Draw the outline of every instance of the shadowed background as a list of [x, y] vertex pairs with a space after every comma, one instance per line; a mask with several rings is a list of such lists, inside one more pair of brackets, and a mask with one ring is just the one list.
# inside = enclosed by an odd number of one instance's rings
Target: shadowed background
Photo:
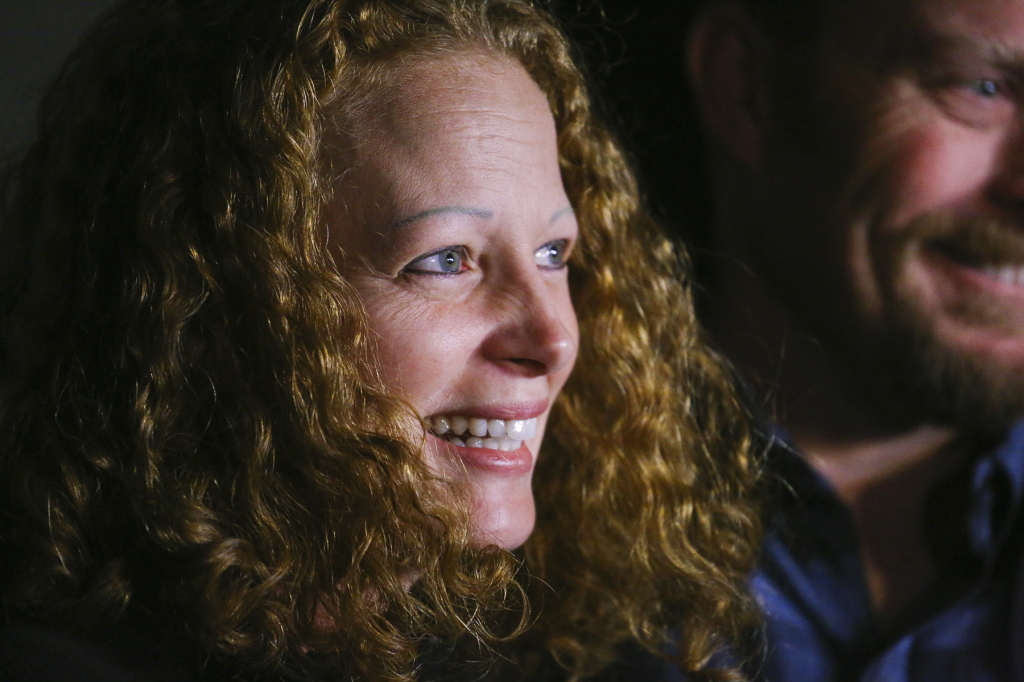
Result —
[[34, 112], [40, 98], [56, 74], [61, 64], [83, 32], [104, 9], [112, 5], [115, 0], [0, 0], [0, 152], [4, 159], [20, 152], [32, 138]]

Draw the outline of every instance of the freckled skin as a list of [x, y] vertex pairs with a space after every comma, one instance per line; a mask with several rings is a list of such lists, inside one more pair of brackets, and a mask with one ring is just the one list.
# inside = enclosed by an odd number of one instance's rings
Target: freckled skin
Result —
[[[370, 329], [376, 338], [381, 372], [386, 386], [410, 402], [421, 416], [464, 414], [502, 418], [538, 417], [538, 434], [526, 443], [530, 456], [529, 471], [510, 473], [475, 467], [455, 456], [453, 447], [429, 437], [425, 453], [435, 470], [448, 477], [468, 473], [476, 505], [472, 515], [481, 540], [513, 549], [527, 538], [535, 522], [531, 478], [550, 407], [571, 371], [578, 343], [578, 330], [565, 268], [538, 257], [538, 250], [555, 241], [571, 248], [578, 230], [560, 176], [553, 119], [543, 94], [518, 64], [490, 56], [414, 63], [396, 67], [395, 87], [355, 121], [356, 164], [340, 181], [329, 217], [330, 243], [344, 277], [355, 287], [368, 313]], [[435, 253], [447, 247], [460, 249], [458, 273], [434, 272], [444, 260]]]

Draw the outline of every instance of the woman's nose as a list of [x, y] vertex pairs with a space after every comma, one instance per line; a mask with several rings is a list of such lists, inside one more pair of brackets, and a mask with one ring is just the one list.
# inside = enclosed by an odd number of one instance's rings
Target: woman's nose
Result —
[[532, 377], [552, 374], [571, 364], [577, 354], [578, 328], [565, 277], [550, 276], [538, 271], [530, 278], [518, 278], [516, 283], [505, 290], [496, 306], [499, 322], [484, 341], [483, 352], [490, 361], [500, 363], [507, 369], [524, 376]]

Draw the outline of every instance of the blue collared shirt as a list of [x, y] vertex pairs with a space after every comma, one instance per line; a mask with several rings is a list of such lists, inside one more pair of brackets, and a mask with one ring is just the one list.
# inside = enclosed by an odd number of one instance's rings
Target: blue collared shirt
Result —
[[968, 583], [951, 586], [951, 598], [935, 604], [931, 612], [893, 637], [885, 638], [873, 611], [860, 560], [858, 542], [851, 516], [828, 483], [812, 469], [800, 455], [781, 445], [772, 450], [773, 467], [793, 493], [784, 495], [766, 540], [761, 565], [753, 581], [754, 589], [765, 610], [767, 621], [767, 654], [755, 678], [765, 682], [1024, 682], [1024, 565], [1020, 564], [1024, 530], [1020, 509], [1024, 485], [1024, 421], [1016, 426], [998, 449], [977, 459], [973, 466], [966, 527], [972, 561], [979, 567]]

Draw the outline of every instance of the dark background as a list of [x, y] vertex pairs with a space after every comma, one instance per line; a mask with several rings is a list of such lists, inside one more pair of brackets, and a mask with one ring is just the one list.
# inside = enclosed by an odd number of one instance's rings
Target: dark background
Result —
[[690, 244], [692, 254], [698, 261], [711, 236], [707, 232], [713, 215], [700, 120], [689, 94], [683, 56], [685, 37], [700, 0], [548, 0], [575, 43], [602, 117], [612, 128], [634, 162], [647, 203], [668, 230]]
[[0, 0], [0, 153], [6, 158], [22, 150], [32, 137], [34, 112], [39, 99], [73, 46], [89, 24], [106, 8], [113, 4], [113, 0]]

